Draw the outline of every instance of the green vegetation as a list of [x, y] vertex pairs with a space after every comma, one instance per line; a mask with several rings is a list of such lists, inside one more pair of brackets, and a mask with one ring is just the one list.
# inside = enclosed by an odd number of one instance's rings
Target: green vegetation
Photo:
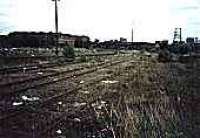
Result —
[[69, 46], [65, 46], [63, 50], [63, 54], [66, 58], [75, 59], [75, 52], [73, 47]]
[[87, 62], [87, 57], [84, 55], [83, 54], [80, 58], [80, 62]]
[[[191, 138], [199, 136], [198, 127], [199, 122], [198, 105], [199, 105], [197, 101], [199, 96], [195, 98], [190, 95], [194, 88], [197, 88], [196, 92], [199, 87], [195, 86], [195, 79], [192, 84], [189, 80], [183, 79], [183, 76], [187, 77], [191, 72], [181, 64], [165, 63], [157, 63], [154, 59], [143, 57], [138, 57], [139, 62], [135, 61], [129, 65], [124, 64], [124, 65], [114, 69], [114, 77], [109, 80], [116, 80], [119, 82], [115, 84], [97, 84], [97, 86], [88, 91], [94, 91], [93, 97], [99, 97], [107, 103], [106, 107], [104, 107], [108, 113], [102, 113], [97, 117], [97, 122], [103, 126], [107, 125], [114, 129], [115, 136], [121, 138], [154, 138], [158, 137], [163, 138]], [[181, 92], [187, 92], [187, 96], [180, 95]], [[191, 75], [192, 78], [200, 76], [196, 74], [197, 75]], [[187, 89], [182, 87], [187, 84]], [[169, 85], [169, 82], [173, 83], [175, 85]], [[194, 73], [199, 73], [197, 69]], [[104, 112], [103, 108], [100, 112]], [[193, 101], [189, 100], [193, 98]]]

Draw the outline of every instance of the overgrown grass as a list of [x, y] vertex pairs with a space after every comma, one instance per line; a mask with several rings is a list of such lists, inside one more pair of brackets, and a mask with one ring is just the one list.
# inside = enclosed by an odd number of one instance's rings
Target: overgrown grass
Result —
[[[179, 138], [177, 137], [186, 138], [191, 138], [199, 136], [199, 134], [197, 131], [198, 125], [192, 127], [193, 122], [192, 122], [191, 117], [182, 117], [185, 115], [191, 115], [191, 110], [184, 110], [180, 105], [179, 98], [177, 101], [177, 95], [171, 95], [171, 93], [180, 93], [178, 92], [185, 89], [182, 87], [185, 83], [183, 81], [179, 80], [181, 76], [175, 76], [178, 78], [171, 80], [171, 76], [169, 68], [166, 68], [166, 64], [156, 62], [150, 59], [142, 57], [143, 58], [139, 58], [139, 62], [135, 62], [126, 69], [122, 67], [115, 69], [115, 75], [119, 75], [119, 77], [111, 78], [120, 82], [112, 85], [101, 85], [94, 89], [97, 97], [98, 93], [100, 97], [104, 97], [108, 104], [106, 108], [110, 119], [104, 119], [109, 121], [104, 121], [105, 124], [109, 124], [114, 130], [116, 137], [125, 138], [153, 138], [157, 137], [170, 138]], [[178, 67], [176, 66], [170, 69], [175, 69]], [[170, 81], [173, 85], [168, 85]], [[190, 109], [194, 107], [188, 107]]]

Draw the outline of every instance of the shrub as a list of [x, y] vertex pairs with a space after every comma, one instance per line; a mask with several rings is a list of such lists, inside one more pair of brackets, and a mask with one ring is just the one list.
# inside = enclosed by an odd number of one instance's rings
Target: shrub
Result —
[[73, 47], [69, 46], [65, 46], [63, 50], [63, 55], [67, 58], [69, 58], [74, 59], [75, 57], [75, 52]]
[[84, 55], [83, 54], [80, 58], [80, 62], [87, 62], [87, 57]]

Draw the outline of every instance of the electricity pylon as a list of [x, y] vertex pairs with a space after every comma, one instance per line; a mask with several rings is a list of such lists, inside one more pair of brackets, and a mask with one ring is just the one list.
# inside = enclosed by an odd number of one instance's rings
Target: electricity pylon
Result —
[[175, 42], [181, 43], [182, 41], [182, 28], [175, 28], [174, 35], [173, 43], [177, 43]]

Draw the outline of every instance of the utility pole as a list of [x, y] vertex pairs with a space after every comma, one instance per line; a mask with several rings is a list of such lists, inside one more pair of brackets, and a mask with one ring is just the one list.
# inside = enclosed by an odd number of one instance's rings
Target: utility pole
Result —
[[132, 27], [131, 34], [131, 41], [133, 44], [133, 29]]
[[59, 44], [58, 43], [59, 39], [58, 26], [58, 3], [57, 2], [61, 0], [51, 0], [55, 2], [55, 26], [56, 40], [56, 52], [55, 50], [56, 54], [57, 56], [58, 54], [58, 48]]
[[178, 28], [180, 29], [180, 39], [179, 37], [181, 43], [182, 41], [182, 28]]

